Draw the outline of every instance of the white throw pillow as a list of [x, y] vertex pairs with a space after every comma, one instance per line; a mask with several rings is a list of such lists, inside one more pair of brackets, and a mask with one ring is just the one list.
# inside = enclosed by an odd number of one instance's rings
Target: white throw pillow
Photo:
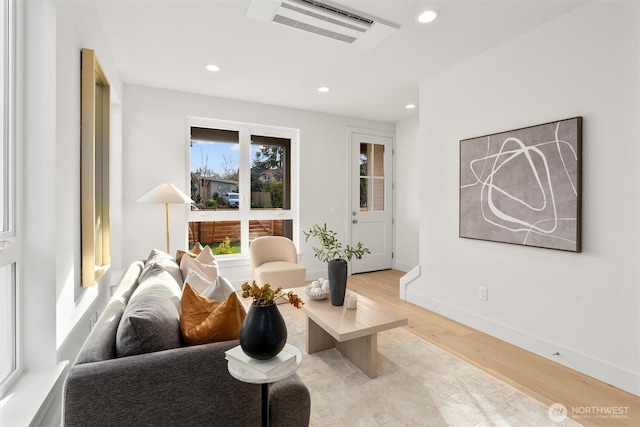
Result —
[[201, 262], [205, 264], [217, 264], [211, 249], [207, 244], [195, 258], [196, 259]]
[[210, 282], [214, 282], [218, 276], [218, 269], [217, 264], [214, 259], [212, 263], [205, 263], [199, 260], [198, 261], [198, 257], [194, 258], [187, 256], [183, 256], [180, 263], [180, 270], [185, 283], [188, 275], [190, 271], [194, 271], [204, 278]]
[[192, 270], [188, 272], [183, 284], [188, 284], [201, 295], [204, 291], [212, 285], [213, 285], [217, 282], [216, 280], [212, 281], [208, 280], [196, 272]]
[[187, 283], [201, 295], [209, 299], [221, 302], [226, 300], [229, 294], [233, 292], [233, 288], [220, 283], [220, 277], [213, 281], [210, 281], [200, 275], [194, 271], [190, 271], [187, 276], [185, 283], [186, 285]]

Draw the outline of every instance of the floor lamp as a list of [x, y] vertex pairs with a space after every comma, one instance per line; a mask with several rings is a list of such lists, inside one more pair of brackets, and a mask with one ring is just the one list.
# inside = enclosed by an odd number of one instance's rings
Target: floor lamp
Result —
[[142, 203], [156, 203], [165, 205], [166, 240], [166, 251], [168, 254], [170, 250], [169, 221], [169, 204], [185, 204], [194, 203], [191, 199], [171, 183], [164, 183], [159, 185], [136, 201]]

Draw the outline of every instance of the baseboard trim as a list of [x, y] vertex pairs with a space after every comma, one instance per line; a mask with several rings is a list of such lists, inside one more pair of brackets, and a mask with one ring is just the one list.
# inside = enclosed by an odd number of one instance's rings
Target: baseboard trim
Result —
[[603, 382], [640, 397], [640, 375], [636, 373], [563, 346], [545, 340], [541, 338], [474, 314], [426, 296], [409, 287], [406, 291], [406, 300], [412, 303], [456, 321], [550, 360]]
[[414, 281], [421, 276], [421, 270], [419, 265], [412, 268], [404, 275], [400, 278], [399, 283], [399, 298], [402, 300], [406, 300], [406, 294], [408, 286]]
[[415, 268], [415, 265], [411, 265], [396, 261], [393, 268], [396, 270], [398, 270], [406, 273]]

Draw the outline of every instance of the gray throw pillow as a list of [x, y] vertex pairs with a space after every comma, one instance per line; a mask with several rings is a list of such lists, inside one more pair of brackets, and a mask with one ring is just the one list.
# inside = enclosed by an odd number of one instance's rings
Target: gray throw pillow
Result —
[[150, 267], [151, 268], [155, 268], [159, 266], [169, 272], [180, 286], [182, 289], [183, 277], [180, 268], [175, 259], [170, 255], [158, 249], [153, 249], [145, 262], [145, 267], [140, 276], [140, 281], [143, 281]]
[[116, 338], [116, 352], [118, 357], [128, 356], [180, 347], [182, 343], [179, 323], [180, 319], [179, 307], [181, 290], [178, 284], [170, 273], [163, 269], [156, 269], [152, 274], [148, 274], [138, 286], [128, 303], [118, 327]]

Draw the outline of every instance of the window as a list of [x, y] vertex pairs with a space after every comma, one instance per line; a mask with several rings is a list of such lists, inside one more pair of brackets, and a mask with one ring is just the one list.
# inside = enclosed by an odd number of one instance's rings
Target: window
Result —
[[251, 240], [261, 236], [271, 235], [284, 236], [296, 241], [298, 233], [293, 229], [297, 218], [297, 169], [296, 159], [298, 136], [298, 130], [246, 124], [193, 119], [190, 127], [189, 162], [191, 197], [194, 202], [189, 217], [188, 235], [190, 248], [197, 242], [210, 246], [216, 255], [248, 255], [248, 246]]
[[360, 207], [361, 211], [384, 211], [384, 187], [385, 183], [384, 158], [384, 145], [380, 144], [366, 143], [360, 143]]
[[13, 81], [15, 63], [14, 40], [15, 28], [14, 9], [15, 1], [3, 2], [0, 8], [0, 48], [3, 52], [0, 70], [0, 94], [2, 101], [0, 105], [0, 137], [1, 141], [0, 158], [0, 235], [0, 395], [19, 368], [18, 357], [18, 327], [17, 322], [18, 288], [17, 266], [19, 255], [14, 226], [14, 218], [16, 213], [15, 184], [16, 171], [14, 129], [15, 98], [13, 89], [15, 85]]

